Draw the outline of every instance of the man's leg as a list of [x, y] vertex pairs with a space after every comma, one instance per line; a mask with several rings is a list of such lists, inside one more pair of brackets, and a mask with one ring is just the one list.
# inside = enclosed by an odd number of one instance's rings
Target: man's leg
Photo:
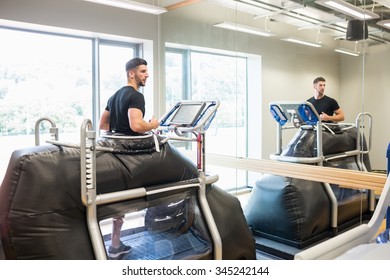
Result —
[[113, 218], [113, 222], [111, 238], [111, 246], [114, 248], [119, 248], [121, 241], [120, 243], [121, 230], [123, 223], [124, 216], [119, 216], [121, 217], [117, 217]]
[[124, 216], [121, 216], [113, 218], [113, 223], [111, 237], [111, 246], [110, 246], [108, 251], [108, 255], [110, 259], [122, 259], [127, 253], [131, 251], [131, 246], [126, 245], [120, 240], [121, 236], [121, 229], [124, 222]]

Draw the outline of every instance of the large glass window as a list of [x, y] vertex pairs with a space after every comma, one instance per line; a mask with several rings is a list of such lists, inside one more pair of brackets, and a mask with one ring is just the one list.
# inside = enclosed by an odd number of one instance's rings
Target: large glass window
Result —
[[[79, 125], [84, 118], [91, 118], [92, 112], [91, 86], [92, 56], [91, 40], [20, 31], [16, 30], [0, 29], [0, 36], [2, 40], [0, 47], [0, 145], [2, 149], [0, 164], [1, 174], [5, 171], [9, 157], [13, 150], [24, 147], [34, 145], [34, 133], [35, 123], [40, 117], [49, 116], [53, 118], [60, 129], [63, 138], [79, 129]], [[42, 133], [48, 130], [49, 126], [42, 123]]]
[[[95, 38], [77, 37], [59, 34], [4, 28], [0, 28], [0, 35], [2, 39], [0, 46], [0, 144], [2, 151], [0, 157], [0, 178], [3, 178], [11, 154], [14, 150], [34, 145], [35, 123], [40, 117], [49, 117], [53, 119], [59, 129], [60, 140], [64, 141], [77, 142], [81, 123], [85, 119], [97, 120], [106, 103], [109, 96], [126, 83], [125, 63], [138, 53], [138, 45], [129, 43], [99, 40]], [[40, 142], [42, 143], [50, 137], [48, 122], [42, 121], [40, 127]], [[96, 106], [98, 99], [100, 103]], [[93, 108], [97, 109], [95, 113]]]
[[207, 148], [209, 152], [217, 154], [242, 157], [246, 156], [245, 148], [246, 128], [246, 59], [244, 58], [219, 55], [207, 53], [191, 52], [191, 98], [195, 100], [219, 100], [221, 103], [216, 117], [211, 126], [211, 133], [207, 137]]
[[108, 98], [113, 94], [120, 88], [127, 84], [127, 81], [125, 67], [125, 63], [129, 60], [134, 57], [135, 51], [135, 46], [129, 45], [124, 46], [111, 43], [107, 42], [101, 42], [99, 49], [99, 62], [100, 68], [99, 74], [100, 100], [100, 110], [104, 110], [107, 103]]
[[0, 85], [1, 89], [0, 102], [1, 109], [0, 114], [1, 121], [0, 132], [2, 136], [17, 135], [28, 135], [34, 133], [34, 124], [38, 117], [48, 115], [54, 117], [59, 126], [66, 132], [73, 131], [78, 124], [80, 119], [91, 116], [91, 56], [91, 41], [89, 40], [10, 30], [0, 29], [0, 36], [4, 39], [0, 45]]
[[174, 50], [170, 50], [170, 51], [166, 53], [166, 108], [168, 109], [172, 107], [186, 95], [185, 82], [185, 71], [183, 71], [185, 68], [185, 57], [183, 53], [179, 51]]
[[[247, 59], [243, 57], [224, 55], [208, 52], [181, 50], [169, 48], [166, 53], [166, 103], [167, 109], [171, 107], [178, 101], [187, 99], [194, 100], [219, 100], [221, 104], [216, 117], [206, 134], [206, 153], [238, 157], [247, 157], [247, 96]], [[220, 175], [220, 179], [218, 183], [223, 188], [228, 189], [247, 186], [247, 177], [245, 171], [235, 170], [214, 166], [208, 166], [206, 170]], [[195, 144], [192, 149], [196, 149]]]

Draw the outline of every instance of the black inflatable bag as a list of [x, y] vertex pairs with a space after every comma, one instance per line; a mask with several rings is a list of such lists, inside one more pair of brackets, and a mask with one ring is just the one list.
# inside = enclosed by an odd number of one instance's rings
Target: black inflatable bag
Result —
[[[322, 131], [323, 156], [337, 154], [358, 149], [357, 148], [357, 139], [358, 133], [357, 128], [354, 127], [344, 130], [339, 133], [332, 133], [327, 130]], [[294, 136], [285, 149], [281, 153], [282, 156], [300, 157], [317, 157], [317, 142], [316, 131], [313, 129], [300, 129]], [[364, 162], [368, 170], [370, 170], [370, 163], [367, 153], [364, 158]], [[365, 149], [368, 147], [364, 137], [362, 137], [362, 142], [361, 146]]]
[[[95, 258], [86, 223], [86, 208], [81, 204], [80, 183], [80, 150], [75, 148], [67, 148], [50, 145], [46, 145], [13, 151], [4, 179], [0, 188], [0, 232], [4, 253], [6, 259], [74, 259], [78, 260]], [[96, 159], [97, 194], [142, 187], [149, 187], [197, 178], [198, 171], [195, 165], [190, 160], [183, 156], [172, 146], [159, 140], [159, 153], [156, 149], [154, 139], [143, 141], [130, 146], [123, 142], [114, 140], [100, 139], [97, 143], [101, 146], [113, 148], [113, 153], [97, 152]], [[247, 234], [248, 228], [244, 217], [234, 198], [228, 204], [231, 209], [236, 208], [235, 224], [240, 224], [245, 228], [235, 228], [227, 233], [237, 234], [236, 239], [252, 240], [252, 236]], [[113, 209], [117, 214], [121, 214], [120, 209], [121, 205], [126, 205], [126, 201], [121, 203], [98, 206], [98, 215], [107, 216], [114, 216]], [[214, 197], [210, 197], [209, 204], [214, 205], [213, 215], [219, 225], [228, 219], [218, 209], [227, 205], [219, 206], [213, 201]], [[232, 254], [226, 256], [233, 258], [241, 258], [242, 254], [234, 254], [225, 238], [223, 242], [224, 249]], [[254, 246], [248, 246], [243, 250], [247, 250], [246, 255], [252, 257], [254, 252]]]
[[[239, 201], [236, 197], [215, 186], [207, 189], [207, 198], [209, 202], [211, 211], [214, 217], [218, 217], [215, 221], [223, 244], [222, 253], [224, 260], [232, 260], [236, 259], [241, 260], [256, 260], [255, 243], [254, 239], [245, 219], [241, 219], [244, 215]], [[228, 243], [228, 246], [223, 245]]]
[[320, 183], [298, 179], [272, 175], [265, 175], [258, 180], [245, 209], [245, 214], [250, 228], [258, 235], [296, 247], [301, 247], [304, 243], [313, 242], [312, 238], [326, 232], [329, 228], [330, 220], [329, 199]]

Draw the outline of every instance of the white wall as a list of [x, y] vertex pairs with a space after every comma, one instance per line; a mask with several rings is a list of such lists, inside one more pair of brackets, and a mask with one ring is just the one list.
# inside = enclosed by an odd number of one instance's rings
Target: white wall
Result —
[[5, 19], [30, 23], [83, 30], [87, 31], [132, 37], [150, 39], [155, 39], [158, 31], [156, 28], [158, 19], [154, 16], [111, 7], [78, 0], [1, 0], [0, 5], [0, 18]]
[[390, 119], [388, 116], [390, 100], [390, 88], [388, 84], [390, 72], [390, 50], [388, 45], [378, 45], [369, 47], [363, 61], [362, 57], [358, 59], [344, 57], [340, 64], [340, 79], [341, 83], [340, 92], [340, 101], [343, 105], [348, 113], [348, 120], [354, 122], [358, 113], [363, 112], [369, 112], [373, 118], [373, 127], [372, 148], [370, 155], [372, 168], [383, 170], [387, 169], [387, 160], [386, 155], [387, 147], [390, 142], [390, 130], [387, 125]]

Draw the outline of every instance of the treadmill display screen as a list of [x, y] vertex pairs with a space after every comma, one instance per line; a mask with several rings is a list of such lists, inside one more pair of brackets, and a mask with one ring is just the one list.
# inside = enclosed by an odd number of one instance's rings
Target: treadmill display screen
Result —
[[193, 126], [196, 121], [201, 113], [205, 106], [205, 102], [198, 102], [196, 103], [182, 103], [175, 114], [172, 118], [170, 123], [176, 125]]

